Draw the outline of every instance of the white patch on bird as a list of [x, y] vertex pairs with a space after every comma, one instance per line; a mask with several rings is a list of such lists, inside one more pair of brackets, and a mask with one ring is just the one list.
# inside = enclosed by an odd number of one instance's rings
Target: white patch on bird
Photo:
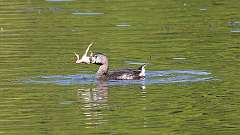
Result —
[[116, 78], [119, 79], [128, 80], [133, 79], [133, 76], [129, 74], [124, 74]]
[[140, 73], [139, 74], [140, 77], [144, 77], [145, 75], [145, 64], [142, 68]]

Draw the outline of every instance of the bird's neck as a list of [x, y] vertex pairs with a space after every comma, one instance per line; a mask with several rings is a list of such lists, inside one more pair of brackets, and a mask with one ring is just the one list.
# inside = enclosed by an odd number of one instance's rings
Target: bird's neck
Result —
[[106, 77], [106, 76], [108, 72], [108, 62], [106, 62], [106, 63], [100, 66], [97, 72], [97, 78], [99, 78]]

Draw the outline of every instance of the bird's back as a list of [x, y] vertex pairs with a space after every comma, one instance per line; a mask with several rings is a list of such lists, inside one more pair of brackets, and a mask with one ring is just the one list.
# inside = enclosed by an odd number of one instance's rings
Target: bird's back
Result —
[[143, 79], [145, 76], [145, 71], [144, 66], [146, 65], [142, 65], [142, 66], [136, 69], [131, 68], [121, 69], [116, 69], [108, 72], [108, 76], [109, 80], [136, 80]]

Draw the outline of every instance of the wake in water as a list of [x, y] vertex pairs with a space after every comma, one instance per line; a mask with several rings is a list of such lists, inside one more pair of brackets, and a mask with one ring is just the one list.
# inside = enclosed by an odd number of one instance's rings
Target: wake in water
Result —
[[[167, 70], [163, 71], [146, 71], [146, 78], [142, 80], [110, 80], [108, 81], [108, 85], [122, 85], [139, 84], [143, 85], [158, 84], [182, 83], [187, 82], [196, 82], [205, 81], [213, 79], [214, 78], [210, 76], [211, 73], [205, 71], [193, 70]], [[31, 83], [46, 83], [62, 85], [66, 85], [85, 84], [94, 84], [98, 82], [95, 77], [95, 74], [78, 74], [74, 75], [60, 75], [40, 76], [34, 77], [24, 82]]]

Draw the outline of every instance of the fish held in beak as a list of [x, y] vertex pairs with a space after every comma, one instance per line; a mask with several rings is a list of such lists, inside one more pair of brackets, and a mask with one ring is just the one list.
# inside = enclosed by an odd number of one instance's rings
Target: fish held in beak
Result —
[[85, 52], [81, 58], [81, 60], [78, 54], [74, 52], [74, 53], [77, 58], [76, 62], [74, 63], [80, 64], [78, 63], [89, 64], [91, 63], [91, 57], [87, 56], [88, 52], [90, 48], [93, 44], [92, 42], [87, 48]]

